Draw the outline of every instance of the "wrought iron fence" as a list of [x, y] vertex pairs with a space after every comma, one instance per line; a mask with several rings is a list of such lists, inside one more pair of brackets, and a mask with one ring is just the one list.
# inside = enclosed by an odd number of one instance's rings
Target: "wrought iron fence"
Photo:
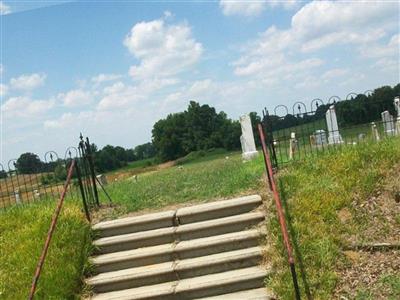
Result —
[[341, 99], [337, 96], [330, 97], [326, 103], [320, 99], [315, 99], [310, 102], [309, 107], [303, 102], [298, 101], [290, 108], [284, 105], [279, 105], [273, 108], [272, 114], [265, 108], [263, 112], [263, 118], [262, 122], [267, 135], [266, 142], [272, 157], [274, 168], [293, 160], [297, 160], [347, 145], [353, 145], [370, 140], [378, 141], [387, 137], [400, 136], [400, 98], [382, 101], [374, 99], [371, 95], [371, 90], [361, 94], [349, 93], [345, 99]]
[[14, 205], [30, 203], [45, 200], [54, 200], [59, 199], [62, 192], [64, 183], [67, 176], [67, 171], [74, 159], [75, 165], [72, 175], [71, 182], [66, 198], [71, 198], [82, 199], [86, 216], [90, 221], [90, 212], [92, 208], [96, 208], [100, 206], [97, 186], [101, 188], [111, 202], [111, 199], [101, 183], [96, 176], [93, 155], [89, 139], [84, 139], [81, 134], [78, 147], [68, 147], [61, 158], [55, 151], [49, 151], [44, 154], [42, 159], [38, 156], [31, 153], [9, 161], [6, 170], [0, 163], [0, 208], [6, 208]]

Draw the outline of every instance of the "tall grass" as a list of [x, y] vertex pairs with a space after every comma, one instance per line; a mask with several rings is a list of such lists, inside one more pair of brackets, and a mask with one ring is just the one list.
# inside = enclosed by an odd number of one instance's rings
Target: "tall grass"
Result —
[[[28, 205], [16, 206], [0, 213], [0, 299], [27, 299], [32, 279], [49, 227], [56, 203], [52, 201], [44, 201]], [[58, 221], [39, 282], [36, 295], [36, 299], [69, 299], [78, 298], [82, 287], [83, 269], [89, 254], [90, 242], [90, 228], [81, 211], [78, 203], [66, 202]]]
[[[290, 164], [281, 174], [279, 179], [281, 188], [281, 192], [287, 208], [287, 215], [291, 220], [290, 225], [294, 241], [301, 255], [297, 257], [299, 263], [303, 261], [310, 289], [315, 299], [331, 299], [331, 293], [335, 286], [337, 277], [334, 269], [338, 264], [345, 263], [344, 257], [341, 252], [343, 244], [342, 236], [346, 232], [357, 236], [357, 232], [363, 225], [363, 220], [358, 220], [353, 218], [351, 222], [344, 224], [339, 220], [338, 213], [344, 206], [351, 211], [351, 201], [364, 201], [380, 184], [392, 166], [400, 161], [400, 138], [392, 138], [376, 143], [369, 143], [346, 147], [336, 151], [327, 152], [317, 158], [309, 158], [303, 161]], [[269, 230], [274, 241], [274, 247], [270, 254], [277, 271], [276, 275], [269, 282], [277, 293], [283, 299], [293, 299], [293, 290], [290, 273], [287, 267], [285, 250], [283, 249], [279, 225], [276, 218], [272, 218], [269, 224]]]

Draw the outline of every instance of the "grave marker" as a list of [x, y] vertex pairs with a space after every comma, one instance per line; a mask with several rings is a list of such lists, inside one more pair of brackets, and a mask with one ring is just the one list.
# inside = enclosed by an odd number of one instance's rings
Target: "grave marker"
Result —
[[395, 97], [394, 101], [394, 105], [397, 112], [396, 128], [395, 131], [396, 135], [400, 135], [400, 97]]
[[389, 136], [393, 136], [395, 133], [395, 126], [393, 116], [388, 112], [390, 111], [385, 111], [381, 113], [382, 120], [384, 128], [384, 132]]
[[329, 144], [342, 144], [343, 140], [340, 134], [338, 126], [336, 114], [334, 105], [333, 105], [331, 106], [330, 106], [326, 113], [326, 120], [329, 134], [328, 139]]
[[242, 133], [240, 139], [242, 150], [242, 158], [245, 160], [250, 160], [256, 156], [258, 155], [258, 151], [256, 149], [254, 138], [251, 121], [249, 114], [247, 114], [240, 117], [240, 121]]
[[373, 121], [371, 124], [372, 135], [374, 140], [376, 141], [380, 141], [380, 139], [379, 132], [378, 132], [376, 124]]

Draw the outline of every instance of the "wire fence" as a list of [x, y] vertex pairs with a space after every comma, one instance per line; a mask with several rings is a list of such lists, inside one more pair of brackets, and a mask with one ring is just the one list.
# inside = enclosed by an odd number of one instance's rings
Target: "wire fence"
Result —
[[330, 97], [326, 104], [320, 99], [313, 99], [309, 106], [302, 102], [297, 102], [290, 108], [284, 105], [275, 106], [271, 115], [267, 109], [263, 109], [263, 125], [267, 134], [267, 145], [271, 153], [274, 167], [278, 167], [293, 160], [299, 160], [306, 157], [347, 145], [354, 145], [372, 140], [378, 141], [386, 137], [400, 136], [400, 98], [379, 100], [372, 96], [370, 91], [363, 94], [350, 93], [344, 100], [334, 96]]

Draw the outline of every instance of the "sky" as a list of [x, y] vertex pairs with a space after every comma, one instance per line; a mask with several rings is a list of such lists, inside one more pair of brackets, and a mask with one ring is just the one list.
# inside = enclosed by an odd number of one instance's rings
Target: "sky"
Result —
[[33, 152], [43, 159], [45, 151], [54, 150], [62, 157], [67, 147], [76, 145], [80, 131], [100, 147], [110, 144], [131, 148], [151, 140], [151, 130], [154, 123], [168, 114], [185, 110], [191, 99], [226, 112], [230, 118], [238, 119], [240, 115], [253, 111], [260, 113], [264, 107], [270, 109], [279, 104], [290, 106], [298, 100], [309, 104], [315, 97], [326, 101], [332, 94], [344, 98], [351, 92], [359, 93], [384, 85], [394, 85], [400, 82], [400, 5], [398, 1], [216, 1], [7, 1], [0, 1], [1, 35], [0, 87], [1, 105], [1, 134], [0, 161], [3, 165], [25, 152]]

